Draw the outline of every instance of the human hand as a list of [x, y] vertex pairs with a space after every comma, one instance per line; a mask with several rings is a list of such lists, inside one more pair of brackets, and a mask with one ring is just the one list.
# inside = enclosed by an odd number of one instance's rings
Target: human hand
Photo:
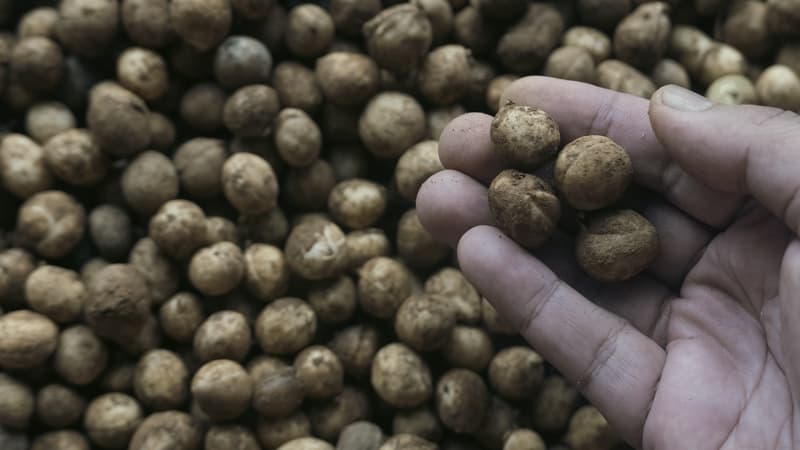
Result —
[[650, 101], [576, 82], [529, 76], [514, 83], [501, 100], [540, 107], [560, 123], [563, 143], [587, 134], [605, 134], [627, 149], [633, 161], [636, 183], [656, 193], [640, 211], [659, 229], [660, 254], [647, 272], [627, 282], [609, 285], [592, 282], [577, 268], [568, 236], [558, 234], [549, 245], [530, 254], [497, 230], [487, 203], [487, 185], [505, 166], [493, 153], [489, 135], [491, 116], [471, 112], [449, 123], [440, 140], [440, 158], [447, 169], [431, 177], [418, 192], [417, 207], [423, 225], [435, 236], [456, 248], [462, 272], [539, 353], [579, 388], [630, 445], [648, 449], [800, 449], [800, 443], [800, 339], [800, 115], [759, 106], [713, 106], [700, 96], [676, 87], [661, 88]]

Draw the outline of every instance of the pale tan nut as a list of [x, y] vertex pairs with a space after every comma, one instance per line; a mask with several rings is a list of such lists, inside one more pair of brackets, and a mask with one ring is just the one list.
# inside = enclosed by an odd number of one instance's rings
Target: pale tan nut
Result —
[[473, 64], [470, 51], [464, 46], [450, 44], [436, 48], [427, 55], [418, 73], [418, 80], [420, 92], [425, 99], [437, 105], [448, 105], [454, 103], [466, 94], [472, 80], [470, 71]]
[[351, 318], [357, 309], [357, 296], [355, 283], [350, 277], [343, 275], [333, 280], [320, 282], [315, 284], [309, 289], [308, 296], [308, 300], [317, 317], [320, 322], [328, 324], [337, 324], [345, 322]]
[[97, 445], [108, 448], [122, 448], [127, 447], [134, 433], [142, 422], [143, 416], [142, 408], [134, 398], [124, 393], [108, 393], [97, 397], [88, 405], [84, 419], [84, 427], [91, 441]]
[[392, 318], [402, 303], [413, 291], [413, 277], [407, 267], [397, 260], [386, 257], [380, 256], [369, 260], [359, 269], [358, 292], [359, 303], [364, 311], [373, 316], [380, 318]]
[[53, 357], [53, 364], [55, 371], [63, 380], [72, 384], [81, 386], [91, 384], [105, 368], [108, 360], [108, 351], [104, 342], [88, 327], [84, 325], [76, 325], [65, 329], [60, 333]]
[[58, 329], [53, 321], [41, 314], [27, 310], [18, 310], [0, 316], [0, 366], [9, 369], [16, 369], [31, 368], [45, 361], [56, 349], [58, 338]]
[[380, 348], [381, 340], [379, 331], [376, 327], [366, 324], [358, 324], [342, 329], [336, 333], [328, 346], [337, 356], [341, 362], [346, 373], [357, 378], [362, 379], [368, 375], [375, 355]]
[[555, 49], [547, 58], [544, 69], [544, 75], [551, 77], [584, 82], [593, 83], [596, 78], [596, 69], [594, 60], [591, 54], [585, 49], [578, 47], [572, 47], [566, 46]]
[[497, 55], [503, 65], [514, 73], [531, 73], [539, 70], [544, 64], [547, 57], [558, 44], [565, 26], [563, 17], [553, 6], [543, 3], [530, 3], [523, 17], [501, 37], [496, 49]]
[[192, 87], [185, 92], [181, 99], [179, 108], [180, 114], [180, 119], [191, 128], [198, 132], [211, 133], [220, 130], [223, 126], [223, 109], [226, 104], [226, 94], [216, 83], [201, 83]]
[[797, 12], [798, 2], [795, 0], [767, 0], [767, 13], [766, 17], [768, 30], [773, 34], [780, 36], [797, 38], [800, 33], [798, 29], [800, 22]]
[[272, 133], [273, 120], [278, 114], [280, 106], [277, 92], [269, 86], [257, 84], [242, 87], [233, 93], [225, 102], [222, 112], [222, 119], [226, 128], [237, 136], [246, 138], [267, 137]]
[[180, 408], [188, 396], [188, 385], [189, 373], [184, 362], [178, 355], [171, 351], [163, 349], [157, 349], [145, 353], [137, 363], [132, 382], [134, 391], [138, 400], [146, 407], [153, 410], [162, 410]]
[[35, 36], [20, 39], [16, 42], [12, 50], [10, 65], [10, 76], [23, 87], [35, 92], [52, 91], [61, 80], [64, 69], [63, 57], [60, 47], [50, 38]]
[[425, 115], [419, 103], [412, 97], [406, 94], [391, 91], [381, 93], [373, 97], [366, 106], [359, 119], [358, 130], [359, 135], [364, 144], [370, 152], [382, 158], [391, 158], [399, 156], [414, 144], [422, 140], [425, 134]]
[[329, 9], [337, 31], [349, 36], [358, 37], [362, 36], [362, 28], [364, 23], [380, 12], [382, 8], [380, 0], [332, 0], [329, 5]]
[[567, 144], [559, 154], [555, 165], [554, 176], [556, 188], [569, 204], [577, 209], [590, 211], [604, 208], [618, 201], [630, 185], [633, 175], [632, 160], [623, 148], [607, 137], [594, 135], [581, 137]]
[[344, 428], [351, 423], [361, 420], [368, 419], [371, 415], [370, 398], [363, 389], [349, 386], [345, 386], [339, 394], [318, 404], [313, 408], [308, 413], [314, 435], [318, 436], [330, 442], [335, 442]]
[[170, 22], [173, 28], [180, 38], [199, 50], [209, 50], [221, 42], [228, 33], [232, 20], [232, 13], [229, 1], [225, 0], [173, 0], [170, 5]]
[[311, 436], [310, 422], [307, 417], [301, 410], [286, 418], [269, 420], [259, 416], [256, 426], [256, 431], [260, 442], [266, 450], [276, 450], [282, 445], [299, 438], [307, 437]]
[[574, 26], [566, 30], [562, 38], [562, 45], [584, 48], [591, 54], [596, 64], [608, 59], [611, 53], [611, 40], [606, 34], [599, 30], [591, 27], [581, 26]]
[[477, 373], [464, 369], [451, 369], [439, 378], [436, 388], [436, 407], [439, 418], [446, 427], [458, 433], [470, 432], [479, 428], [489, 405], [490, 398], [488, 389], [481, 377]]
[[403, 153], [396, 165], [394, 178], [399, 192], [405, 198], [410, 201], [414, 201], [418, 191], [423, 182], [429, 177], [435, 173], [444, 169], [438, 155], [438, 142], [431, 140], [423, 141], [413, 146]]
[[312, 164], [318, 159], [322, 146], [322, 137], [320, 129], [311, 117], [302, 110], [294, 108], [284, 108], [277, 116], [274, 123], [274, 142], [281, 159], [291, 166], [303, 167]]
[[242, 362], [250, 350], [252, 342], [250, 326], [245, 316], [239, 312], [226, 310], [213, 313], [200, 324], [195, 333], [193, 340], [193, 352], [201, 362], [206, 362], [217, 359], [229, 359]]
[[290, 51], [299, 58], [310, 59], [317, 57], [323, 54], [331, 44], [335, 33], [335, 26], [333, 20], [326, 10], [314, 4], [302, 4], [293, 8], [288, 15], [286, 26], [286, 45]]
[[715, 80], [725, 75], [746, 73], [748, 64], [746, 59], [740, 51], [730, 45], [718, 43], [713, 45], [707, 52], [702, 60], [701, 66], [698, 74], [701, 82], [705, 85], [709, 85]]
[[637, 7], [618, 24], [613, 36], [614, 52], [617, 58], [638, 68], [645, 69], [650, 69], [662, 58], [668, 47], [671, 30], [670, 11], [669, 5], [664, 2], [647, 2]]
[[104, 268], [93, 278], [89, 288], [89, 294], [84, 304], [84, 316], [86, 321], [98, 335], [120, 342], [131, 339], [137, 335], [149, 317], [152, 300], [145, 280], [134, 266], [126, 264], [113, 264]]
[[76, 423], [83, 414], [86, 406], [86, 402], [82, 396], [73, 389], [60, 384], [50, 384], [43, 387], [37, 392], [36, 399], [36, 413], [37, 417], [42, 423], [51, 428], [61, 428], [68, 427]]
[[88, 293], [86, 287], [77, 273], [71, 270], [51, 265], [41, 265], [32, 272], [28, 277], [25, 284], [25, 297], [32, 310], [44, 315], [58, 323], [65, 323], [73, 321], [80, 317]]
[[602, 87], [620, 92], [626, 93], [649, 99], [655, 91], [656, 87], [648, 77], [633, 67], [623, 62], [617, 60], [609, 59], [597, 66], [597, 84]]
[[674, 84], [689, 89], [691, 86], [691, 82], [689, 74], [683, 66], [674, 60], [665, 58], [658, 62], [653, 68], [650, 74], [650, 77], [656, 87], [662, 87], [670, 84]]
[[533, 107], [511, 104], [502, 107], [492, 121], [490, 135], [495, 152], [512, 165], [527, 169], [535, 169], [554, 159], [557, 155], [561, 137], [558, 125], [549, 114], [539, 109]]
[[252, 407], [262, 416], [268, 418], [280, 418], [290, 416], [299, 409], [305, 397], [305, 388], [300, 379], [296, 376], [295, 369], [290, 367], [285, 367], [257, 377], [251, 375], [253, 379], [253, 390]]
[[56, 38], [56, 29], [59, 18], [58, 14], [58, 10], [52, 7], [38, 7], [30, 10], [20, 17], [17, 27], [17, 36], [23, 38], [37, 36], [51, 38]]
[[243, 239], [258, 243], [265, 243], [275, 245], [282, 245], [289, 233], [289, 223], [285, 213], [278, 206], [276, 208], [267, 213], [255, 215], [240, 215], [238, 222], [239, 232]]
[[456, 325], [452, 330], [449, 336], [441, 348], [441, 353], [446, 361], [451, 367], [468, 369], [480, 372], [487, 368], [494, 353], [494, 348], [491, 337], [481, 328], [468, 326]]
[[433, 382], [430, 370], [421, 357], [404, 344], [392, 343], [380, 349], [375, 356], [371, 370], [371, 383], [376, 392], [384, 401], [397, 408], [411, 408], [419, 406], [430, 400], [433, 395]]
[[404, 411], [398, 411], [395, 415], [392, 421], [392, 431], [393, 435], [406, 434], [414, 435], [433, 442], [440, 442], [443, 432], [442, 426], [435, 412], [429, 407], [422, 407], [414, 410]]
[[212, 427], [206, 432], [203, 447], [206, 450], [227, 450], [231, 449], [242, 450], [260, 450], [260, 447], [253, 432], [244, 426], [232, 424], [216, 425]]
[[314, 211], [324, 209], [331, 191], [336, 183], [336, 178], [330, 164], [323, 159], [319, 159], [309, 166], [305, 167], [294, 167], [289, 170], [284, 180], [283, 191], [285, 192], [286, 206], [290, 208], [302, 211]]
[[342, 450], [378, 450], [385, 439], [383, 432], [376, 424], [366, 421], [357, 421], [346, 426], [339, 435], [337, 443], [337, 449]]
[[315, 345], [305, 349], [295, 357], [294, 362], [295, 375], [304, 387], [306, 397], [313, 399], [325, 399], [339, 394], [343, 388], [344, 371], [341, 363], [335, 353], [325, 346]]
[[508, 400], [515, 401], [527, 399], [537, 392], [544, 378], [544, 361], [539, 355], [529, 348], [521, 346], [517, 346], [504, 349], [495, 355], [489, 366], [488, 377], [493, 390]]
[[107, 156], [101, 149], [97, 141], [91, 133], [82, 129], [72, 129], [62, 132], [49, 139], [44, 147], [45, 159], [50, 170], [56, 177], [70, 184], [80, 186], [88, 186], [95, 185], [105, 177], [110, 167], [110, 162]]
[[363, 104], [378, 91], [380, 84], [380, 72], [376, 62], [364, 55], [356, 53], [332, 52], [317, 60], [315, 71], [317, 81], [327, 101], [343, 107], [355, 107]]
[[81, 56], [88, 57], [97, 56], [108, 48], [115, 37], [118, 30], [119, 2], [108, 0], [67, 0], [59, 3], [59, 19], [57, 25], [57, 31], [58, 39], [66, 49]]
[[269, 76], [272, 69], [272, 56], [267, 47], [257, 39], [247, 36], [229, 36], [217, 47], [214, 59], [214, 74], [221, 87], [228, 89], [236, 89], [248, 85], [265, 83], [269, 80]]
[[192, 198], [204, 199], [214, 197], [222, 191], [221, 182], [221, 175], [222, 167], [227, 157], [227, 152], [223, 140], [207, 138], [193, 138], [183, 143], [175, 152], [172, 158], [173, 163], [180, 181], [181, 188]]
[[24, 293], [25, 285], [27, 278], [36, 268], [36, 262], [33, 256], [28, 251], [18, 248], [10, 248], [0, 252], [0, 304], [6, 305], [21, 304], [25, 301]]
[[43, 101], [35, 104], [28, 110], [25, 116], [25, 127], [27, 134], [39, 143], [44, 144], [52, 137], [62, 132], [72, 129], [76, 127], [76, 119], [72, 112], [65, 104], [54, 101]]
[[109, 82], [105, 82], [95, 86], [89, 94], [89, 105], [86, 118], [87, 125], [100, 147], [110, 156], [119, 158], [132, 156], [146, 149], [150, 142], [149, 115], [149, 110], [145, 102], [139, 96], [117, 84]]
[[121, 54], [117, 61], [117, 77], [122, 85], [147, 101], [153, 101], [160, 98], [166, 94], [169, 86], [169, 74], [166, 63], [158, 53], [147, 49], [136, 47], [130, 47]]
[[447, 299], [442, 297], [425, 294], [414, 294], [405, 299], [397, 311], [395, 316], [394, 327], [396, 334], [401, 341], [417, 351], [431, 351], [442, 347], [450, 335], [455, 325], [455, 314]]
[[46, 258], [56, 259], [66, 256], [79, 242], [83, 236], [85, 228], [86, 216], [84, 209], [73, 197], [62, 191], [44, 191], [31, 196], [23, 203], [18, 212], [16, 229], [21, 241], [32, 248], [40, 255]]
[[161, 47], [170, 41], [173, 36], [173, 30], [169, 20], [169, 0], [123, 0], [121, 8], [121, 22], [127, 36], [136, 44], [144, 47], [155, 48]]
[[255, 321], [254, 328], [258, 344], [265, 353], [279, 355], [292, 355], [305, 348], [311, 343], [316, 333], [317, 325], [316, 315], [311, 307], [305, 301], [295, 298], [285, 298], [276, 300], [265, 307]]
[[15, 428], [27, 428], [29, 422], [33, 415], [35, 407], [35, 402], [34, 395], [30, 387], [25, 383], [10, 376], [5, 373], [0, 373], [0, 425]]
[[547, 242], [555, 231], [561, 214], [560, 202], [551, 186], [541, 179], [533, 175], [510, 169], [500, 173], [492, 182], [489, 189], [489, 206], [500, 228], [514, 240], [526, 248], [536, 248]]
[[365, 229], [375, 224], [382, 216], [387, 206], [387, 193], [385, 188], [381, 185], [368, 180], [355, 178], [340, 182], [332, 190], [328, 199], [328, 209], [337, 222], [351, 229]]
[[334, 446], [323, 440], [311, 437], [301, 437], [287, 442], [280, 446], [277, 450], [334, 450]]
[[181, 343], [187, 343], [191, 342], [195, 332], [199, 327], [205, 318], [203, 306], [197, 296], [189, 292], [179, 292], [162, 304], [158, 312], [159, 322], [162, 330], [167, 337], [172, 340]]
[[479, 322], [482, 316], [481, 309], [481, 297], [475, 288], [464, 276], [459, 269], [447, 267], [431, 275], [426, 281], [424, 287], [425, 292], [431, 295], [442, 296], [446, 298], [453, 309], [457, 321], [461, 323], [474, 324]]
[[3, 187], [14, 195], [23, 198], [27, 198], [39, 192], [47, 190], [52, 186], [54, 177], [47, 166], [44, 149], [31, 139], [21, 134], [10, 134], [0, 138], [0, 171]]
[[347, 265], [348, 270], [357, 270], [370, 259], [380, 256], [390, 256], [391, 245], [385, 233], [382, 229], [374, 228], [363, 230], [356, 230], [347, 234], [345, 244], [347, 248], [347, 256], [348, 260]]
[[144, 278], [154, 304], [159, 306], [178, 290], [180, 278], [178, 267], [165, 255], [151, 238], [142, 238], [135, 244], [130, 253], [129, 261]]
[[136, 430], [130, 442], [129, 450], [147, 450], [163, 446], [170, 449], [179, 450], [195, 450], [201, 448], [203, 438], [204, 428], [200, 421], [187, 413], [176, 411], [167, 411], [149, 415]]
[[38, 435], [33, 442], [29, 450], [51, 450], [55, 449], [82, 450], [90, 450], [90, 445], [86, 437], [82, 434], [76, 431], [68, 430], [63, 430], [59, 431], [51, 431]]
[[346, 251], [345, 236], [341, 229], [334, 223], [323, 219], [316, 218], [299, 223], [293, 228], [286, 241], [284, 252], [288, 265], [292, 271], [305, 279], [314, 281], [334, 277], [343, 271], [348, 260]]
[[164, 203], [177, 197], [179, 190], [179, 180], [176, 168], [170, 160], [162, 153], [151, 151], [146, 151], [134, 159], [125, 169], [122, 175], [121, 184], [122, 193], [126, 202], [134, 211], [142, 216], [148, 217], [155, 213]]
[[238, 153], [229, 157], [223, 165], [221, 182], [225, 196], [236, 209], [245, 214], [255, 214], [266, 213], [276, 207], [279, 189], [276, 175], [269, 163], [257, 155], [248, 153]]
[[219, 242], [199, 250], [193, 255], [189, 264], [189, 278], [192, 284], [197, 290], [206, 295], [213, 296], [223, 295], [232, 291], [244, 277], [245, 267], [244, 257], [238, 245], [230, 242]]
[[450, 253], [450, 249], [447, 245], [440, 242], [421, 225], [416, 209], [411, 209], [403, 214], [398, 222], [396, 239], [397, 251], [402, 259], [411, 267], [419, 269], [427, 269], [435, 266], [442, 262]]
[[111, 261], [119, 261], [128, 255], [132, 245], [132, 224], [130, 218], [122, 208], [109, 204], [103, 204], [94, 208], [89, 215], [89, 233], [95, 247], [101, 256]]
[[212, 420], [221, 421], [234, 419], [240, 416], [249, 408], [253, 392], [253, 384], [249, 374], [236, 361], [222, 359], [209, 362], [198, 369], [191, 380], [191, 390], [193, 398], [197, 401], [198, 405]]
[[750, 79], [745, 76], [735, 74], [724, 76], [714, 81], [708, 88], [705, 95], [709, 100], [715, 103], [730, 105], [751, 104], [759, 104], [759, 98], [756, 87]]
[[[455, 104], [448, 106], [440, 107], [428, 110], [426, 115], [427, 131], [426, 137], [430, 140], [438, 141], [444, 130], [451, 121], [467, 112], [465, 108], [459, 104]], [[481, 94], [485, 93], [488, 88], [488, 83], [481, 92]], [[481, 102], [475, 102], [479, 104]]]
[[401, 75], [407, 74], [415, 69], [419, 65], [431, 46], [433, 35], [433, 30], [430, 22], [424, 11], [417, 6], [410, 4], [400, 4], [385, 9], [366, 22], [363, 27], [363, 32], [368, 53], [380, 67]]
[[547, 447], [544, 441], [539, 434], [529, 429], [520, 428], [510, 433], [505, 439], [502, 450], [546, 450]]
[[439, 446], [421, 437], [409, 434], [398, 434], [388, 439], [380, 446], [378, 450], [437, 450]]
[[620, 443], [620, 439], [612, 429], [606, 420], [598, 410], [592, 406], [583, 406], [576, 411], [570, 420], [569, 427], [564, 438], [564, 442], [568, 444], [572, 450], [610, 450]]
[[709, 50], [714, 46], [714, 41], [698, 28], [686, 25], [675, 25], [670, 39], [669, 54], [674, 58], [694, 76], [698, 76], [704, 59]]
[[150, 219], [148, 230], [149, 237], [167, 254], [177, 259], [186, 259], [205, 243], [207, 237], [206, 218], [202, 209], [195, 203], [185, 200], [170, 200], [162, 205], [160, 209]]
[[590, 218], [589, 223], [579, 234], [576, 240], [576, 258], [582, 269], [595, 279], [605, 282], [616, 282], [629, 279], [642, 272], [657, 257], [659, 250], [659, 242], [657, 230], [646, 218], [631, 210], [622, 210], [602, 213]]
[[414, 0], [413, 3], [424, 11], [431, 25], [432, 35], [432, 44], [436, 45], [444, 43], [450, 36], [453, 26], [454, 14], [453, 9], [448, 0]]
[[275, 88], [278, 94], [281, 106], [300, 109], [310, 114], [317, 112], [321, 106], [324, 99], [322, 90], [314, 71], [299, 63], [290, 61], [283, 61], [275, 67], [272, 77], [271, 85]]
[[290, 272], [286, 260], [281, 249], [272, 245], [255, 243], [248, 246], [244, 253], [245, 267], [245, 283], [249, 292], [258, 299], [265, 301], [270, 301], [284, 294], [288, 287]]
[[756, 82], [755, 88], [761, 103], [768, 106], [772, 106], [791, 111], [800, 111], [800, 76], [789, 68], [785, 66], [775, 65], [766, 69], [761, 75]]

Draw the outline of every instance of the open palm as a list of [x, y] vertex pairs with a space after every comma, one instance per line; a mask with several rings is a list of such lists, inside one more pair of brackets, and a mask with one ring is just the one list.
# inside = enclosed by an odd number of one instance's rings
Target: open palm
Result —
[[800, 116], [770, 108], [713, 106], [674, 86], [661, 89], [650, 101], [578, 83], [531, 76], [514, 83], [504, 98], [545, 109], [560, 123], [564, 142], [586, 134], [606, 134], [628, 150], [635, 166], [637, 184], [653, 193], [636, 207], [657, 226], [661, 242], [660, 255], [647, 272], [628, 282], [605, 286], [589, 280], [575, 264], [569, 236], [559, 235], [548, 246], [530, 255], [494, 227], [486, 198], [486, 185], [505, 166], [492, 152], [489, 136], [490, 115], [468, 113], [449, 124], [440, 141], [440, 156], [446, 169], [425, 182], [416, 201], [422, 222], [433, 234], [457, 248], [462, 271], [506, 318], [515, 325], [535, 349], [578, 386], [630, 445], [647, 449], [800, 449], [800, 411], [795, 411], [800, 391], [800, 154]]

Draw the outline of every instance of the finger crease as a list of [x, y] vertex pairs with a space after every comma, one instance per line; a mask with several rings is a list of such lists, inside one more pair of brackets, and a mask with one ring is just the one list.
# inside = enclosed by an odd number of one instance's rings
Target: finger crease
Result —
[[608, 136], [613, 121], [612, 120], [615, 103], [616, 104], [618, 96], [613, 94], [606, 94], [600, 105], [596, 111], [586, 134], [589, 135], [599, 135]]
[[678, 185], [685, 173], [678, 165], [673, 162], [671, 162], [664, 168], [660, 182], [660, 192], [671, 200], [673, 200], [677, 198], [675, 191]]
[[672, 314], [672, 301], [674, 297], [671, 292], [664, 296], [661, 300], [657, 314], [652, 325], [648, 331], [647, 336], [651, 337], [658, 345], [663, 347], [666, 341], [666, 332], [663, 333], [664, 335], [655, 336], [662, 326], [668, 324]]
[[588, 366], [576, 381], [576, 385], [584, 392], [588, 391], [591, 383], [596, 379], [597, 375], [607, 364], [616, 351], [617, 347], [617, 343], [619, 338], [628, 325], [624, 321], [620, 320], [618, 324], [605, 336], [596, 350]]
[[532, 330], [534, 324], [537, 320], [545, 306], [554, 298], [556, 293], [563, 283], [560, 279], [556, 278], [553, 282], [549, 283], [538, 290], [530, 297], [526, 305], [529, 312], [524, 319], [520, 330], [524, 332]]

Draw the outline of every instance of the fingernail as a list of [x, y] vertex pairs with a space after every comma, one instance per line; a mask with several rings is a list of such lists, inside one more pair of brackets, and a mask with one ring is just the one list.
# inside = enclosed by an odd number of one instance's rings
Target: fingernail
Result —
[[711, 108], [713, 104], [706, 98], [694, 92], [676, 85], [670, 85], [663, 88], [660, 95], [662, 104], [670, 108], [687, 112], [698, 112], [707, 110]]

